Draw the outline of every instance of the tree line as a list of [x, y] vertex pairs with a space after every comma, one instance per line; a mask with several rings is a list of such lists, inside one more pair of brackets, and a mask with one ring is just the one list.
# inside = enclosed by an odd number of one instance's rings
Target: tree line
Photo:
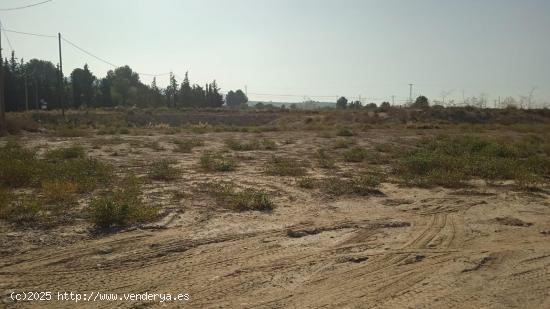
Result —
[[240, 106], [247, 103], [248, 99], [241, 90], [230, 91], [227, 96], [227, 103], [215, 80], [203, 86], [191, 83], [187, 72], [181, 84], [177, 81], [174, 74], [170, 73], [169, 85], [164, 88], [158, 86], [155, 77], [150, 85], [145, 84], [141, 81], [138, 73], [134, 71], [128, 66], [119, 67], [108, 71], [105, 77], [100, 78], [94, 75], [87, 64], [80, 68], [74, 69], [69, 76], [60, 76], [59, 68], [51, 62], [37, 59], [32, 59], [26, 63], [23, 59], [19, 62], [12, 51], [10, 58], [5, 58], [2, 64], [4, 70], [5, 92], [5, 105], [6, 111], [21, 111], [46, 107], [50, 109], [96, 107], [132, 106], [143, 107], [159, 107], [163, 106], [172, 107], [214, 108], [221, 107], [225, 102], [229, 106]]

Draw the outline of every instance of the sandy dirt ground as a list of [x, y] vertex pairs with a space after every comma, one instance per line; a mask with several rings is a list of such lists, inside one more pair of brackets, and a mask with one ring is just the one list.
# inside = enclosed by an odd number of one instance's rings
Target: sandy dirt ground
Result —
[[[550, 194], [543, 192], [520, 192], [505, 186], [491, 186], [481, 183], [471, 188], [453, 189], [429, 189], [405, 187], [391, 182], [381, 184], [382, 196], [329, 198], [318, 191], [299, 188], [294, 177], [266, 176], [262, 165], [272, 156], [271, 150], [235, 153], [242, 158], [236, 171], [227, 173], [204, 173], [197, 167], [199, 154], [206, 150], [223, 149], [225, 138], [252, 139], [259, 134], [222, 132], [199, 135], [206, 143], [187, 154], [173, 152], [170, 140], [192, 136], [188, 134], [141, 136], [123, 136], [120, 142], [92, 148], [92, 137], [68, 138], [46, 137], [39, 134], [27, 134], [20, 138], [22, 143], [46, 148], [79, 143], [90, 149], [91, 155], [109, 162], [119, 168], [127, 168], [144, 175], [149, 163], [162, 157], [175, 159], [182, 172], [181, 178], [172, 182], [153, 182], [146, 185], [146, 201], [162, 205], [165, 214], [159, 222], [98, 236], [84, 220], [47, 230], [15, 230], [2, 226], [0, 269], [1, 308], [154, 308], [158, 307], [185, 308], [550, 308]], [[272, 194], [276, 207], [273, 212], [235, 212], [218, 208], [209, 199], [193, 194], [201, 183], [212, 179], [230, 179], [240, 184], [261, 188]], [[189, 293], [190, 300], [163, 303], [151, 301], [72, 301], [12, 302], [8, 298], [10, 291], [40, 291], [92, 293]], [[279, 146], [277, 153], [307, 159], [318, 147], [331, 145], [336, 138], [324, 138], [313, 132], [269, 132], [262, 135], [276, 141]], [[359, 145], [370, 147], [379, 142], [406, 143], [417, 138], [418, 134], [384, 130], [374, 130], [352, 137]], [[323, 170], [314, 165], [307, 171], [312, 178], [370, 168], [365, 165], [339, 162], [337, 171]], [[156, 151], [134, 145], [158, 140], [165, 149]]]

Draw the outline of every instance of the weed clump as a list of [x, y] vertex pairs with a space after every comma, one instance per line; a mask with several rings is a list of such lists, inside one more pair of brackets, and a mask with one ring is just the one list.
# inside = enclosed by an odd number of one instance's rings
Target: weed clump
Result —
[[24, 148], [13, 142], [8, 142], [4, 147], [0, 148], [0, 185], [8, 187], [22, 187], [31, 185], [37, 173], [36, 156], [34, 151]]
[[110, 191], [102, 196], [92, 200], [89, 208], [92, 221], [96, 227], [103, 229], [115, 226], [126, 226], [138, 223], [148, 222], [154, 219], [158, 216], [158, 208], [145, 205], [141, 198], [141, 183], [139, 179], [134, 176], [128, 176], [120, 181], [116, 189]]
[[172, 151], [176, 152], [183, 153], [190, 153], [195, 147], [199, 147], [204, 145], [204, 144], [203, 140], [196, 138], [188, 138], [190, 139], [178, 140], [174, 140], [173, 142], [176, 146], [176, 148]]
[[341, 128], [337, 131], [337, 135], [340, 136], [347, 137], [352, 136], [354, 135], [353, 131], [352, 131], [348, 128]]
[[13, 194], [12, 194], [4, 189], [0, 189], [0, 219], [4, 220], [8, 222], [20, 224], [30, 223], [38, 221], [42, 215], [42, 208], [36, 200], [25, 198], [18, 200], [13, 200]]
[[328, 154], [326, 149], [320, 148], [322, 149], [318, 149], [315, 155], [318, 162], [319, 167], [326, 169], [333, 169], [336, 167], [335, 160]]
[[360, 176], [355, 176], [350, 179], [345, 179], [336, 177], [332, 177], [328, 179], [323, 180], [320, 186], [323, 192], [329, 195], [335, 196], [348, 195], [357, 195], [361, 196], [374, 195], [379, 195], [382, 193], [377, 189], [380, 184], [380, 179], [373, 175], [358, 175]]
[[266, 167], [266, 172], [268, 175], [285, 176], [304, 176], [306, 173], [305, 163], [294, 158], [278, 156], [272, 156]]
[[50, 161], [57, 161], [75, 159], [82, 159], [86, 157], [85, 151], [82, 146], [71, 146], [71, 147], [55, 149], [49, 151], [45, 154], [45, 158]]
[[70, 182], [76, 184], [79, 192], [88, 192], [94, 189], [100, 183], [106, 184], [110, 181], [112, 174], [110, 168], [106, 165], [94, 159], [88, 158], [81, 147], [72, 147], [53, 150], [46, 153], [43, 159], [38, 158], [34, 150], [26, 149], [14, 143], [9, 143], [0, 149], [0, 185], [13, 188], [24, 187], [39, 187], [44, 181], [51, 182]]
[[521, 141], [508, 141], [489, 138], [483, 138], [471, 136], [460, 136], [454, 137], [440, 136], [433, 138], [427, 138], [419, 142], [416, 149], [405, 154], [396, 162], [395, 172], [405, 183], [422, 186], [431, 186], [438, 185], [448, 187], [457, 187], [464, 186], [467, 181], [476, 178], [484, 179], [489, 181], [504, 180], [513, 180], [519, 188], [530, 188], [542, 183], [544, 178], [550, 177], [550, 158], [538, 150], [543, 148], [536, 144], [525, 144], [525, 140]]
[[310, 189], [319, 189], [324, 193], [330, 196], [355, 195], [361, 196], [376, 195], [382, 194], [378, 189], [381, 181], [380, 178], [374, 175], [366, 174], [368, 175], [359, 175], [349, 178], [332, 177], [323, 179], [314, 179], [307, 177], [299, 179], [297, 183], [301, 188]]
[[249, 142], [243, 142], [233, 139], [228, 139], [224, 142], [228, 148], [235, 151], [242, 151], [265, 150], [277, 150], [277, 144], [272, 140], [263, 138], [265, 139], [254, 140]]
[[220, 154], [206, 153], [201, 156], [200, 161], [200, 165], [204, 170], [209, 171], [216, 171], [223, 172], [234, 171], [236, 167], [236, 163], [234, 159], [230, 157]]
[[154, 180], [165, 181], [171, 181], [177, 179], [179, 174], [179, 170], [171, 166], [174, 162], [171, 160], [163, 159], [153, 163], [151, 166], [148, 174], [150, 178]]
[[72, 182], [62, 181], [44, 181], [41, 185], [41, 190], [44, 196], [44, 201], [47, 203], [57, 203], [63, 205], [68, 205], [72, 204], [76, 202], [76, 195], [78, 187], [76, 183]]
[[267, 193], [250, 188], [246, 188], [243, 190], [238, 190], [234, 184], [230, 182], [211, 182], [206, 184], [206, 192], [210, 194], [216, 201], [219, 206], [237, 211], [273, 211], [274, 205]]
[[362, 162], [371, 156], [369, 152], [365, 149], [360, 147], [354, 147], [343, 153], [345, 154], [343, 154], [345, 161], [350, 162]]
[[346, 139], [337, 139], [333, 144], [333, 148], [336, 149], [341, 149], [348, 148], [355, 144], [355, 142], [354, 140]]

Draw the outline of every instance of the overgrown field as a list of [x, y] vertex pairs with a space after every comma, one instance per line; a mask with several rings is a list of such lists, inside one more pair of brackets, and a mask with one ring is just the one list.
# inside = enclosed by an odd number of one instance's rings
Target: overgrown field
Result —
[[[20, 133], [0, 138], [0, 286], [4, 292], [16, 289], [32, 291], [41, 286], [60, 291], [182, 291], [191, 293], [191, 307], [290, 307], [360, 308], [367, 304], [381, 308], [432, 307], [508, 307], [545, 308], [547, 304], [550, 219], [550, 126], [543, 112], [512, 110], [433, 109], [422, 111], [399, 109], [384, 111], [267, 111], [121, 110], [69, 111], [65, 120], [56, 112], [7, 115], [18, 124]], [[116, 302], [120, 308], [147, 307], [151, 302]], [[45, 304], [54, 307], [71, 306], [69, 302]]]
[[[435, 123], [400, 124], [398, 115], [416, 115], [414, 111], [392, 111], [396, 118], [383, 118], [392, 112], [290, 112], [201, 112], [199, 118], [206, 122], [182, 122], [175, 125], [160, 123], [141, 124], [134, 119], [143, 113], [152, 119], [161, 120], [162, 111], [71, 113], [65, 121], [57, 114], [45, 113], [12, 116], [15, 121], [40, 133], [23, 133], [3, 139], [0, 151], [0, 219], [19, 228], [48, 228], [59, 225], [73, 224], [77, 220], [86, 220], [92, 229], [123, 227], [154, 221], [166, 212], [162, 204], [145, 193], [169, 185], [173, 187], [172, 195], [201, 200], [209, 196], [215, 202], [210, 206], [237, 211], [272, 210], [277, 206], [276, 200], [287, 194], [262, 185], [261, 179], [272, 181], [292, 181], [296, 189], [308, 194], [318, 194], [333, 198], [343, 196], [364, 196], [384, 194], [379, 188], [381, 183], [394, 183], [402, 186], [462, 188], [481, 186], [506, 186], [514, 190], [528, 191], [547, 190], [550, 176], [550, 139], [547, 134], [548, 123], [537, 123], [508, 125], [500, 123], [471, 124]], [[491, 112], [496, 120], [509, 112]], [[531, 117], [529, 113], [517, 112], [517, 117]], [[207, 122], [222, 116], [224, 121]], [[422, 117], [436, 117], [436, 112]], [[31, 120], [40, 119], [42, 126]]]

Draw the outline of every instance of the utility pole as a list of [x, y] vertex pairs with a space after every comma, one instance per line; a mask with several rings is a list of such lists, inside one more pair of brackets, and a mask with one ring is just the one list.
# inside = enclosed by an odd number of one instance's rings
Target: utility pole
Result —
[[3, 31], [0, 31], [0, 136], [8, 134], [7, 133], [7, 125], [5, 115], [5, 111], [4, 90], [4, 81], [2, 53], [1, 38], [1, 32]]
[[35, 92], [35, 109], [38, 110], [40, 109], [39, 105], [38, 92], [38, 81], [35, 77], [34, 79], [34, 83], [33, 84]]
[[395, 95], [393, 95], [391, 96], [392, 100], [392, 106], [396, 105], [395, 104]]
[[410, 90], [409, 103], [412, 104], [413, 102], [412, 96], [413, 86], [415, 84], [409, 84]]
[[25, 71], [25, 78], [24, 82], [25, 86], [25, 108], [27, 112], [29, 110], [28, 97], [28, 83], [27, 78], [28, 80], [27, 75]]
[[62, 34], [58, 33], [58, 37], [59, 55], [59, 83], [60, 89], [59, 98], [62, 109], [62, 114], [64, 118], [65, 115], [65, 109], [63, 97], [64, 91], [63, 75], [62, 60], [61, 39], [61, 35]]

